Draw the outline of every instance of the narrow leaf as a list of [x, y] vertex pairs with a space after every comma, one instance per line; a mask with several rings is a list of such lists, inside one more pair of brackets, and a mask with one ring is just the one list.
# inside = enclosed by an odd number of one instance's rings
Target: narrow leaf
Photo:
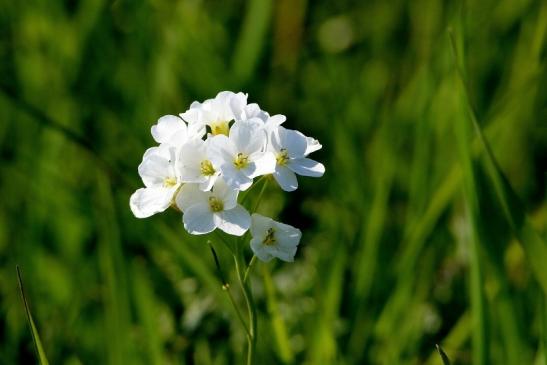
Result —
[[41, 365], [49, 365], [36, 327], [31, 314], [28, 302], [25, 295], [22, 277], [19, 267], [20, 266], [16, 266], [17, 276], [19, 287], [20, 293], [24, 304], [28, 322], [31, 332], [35, 349], [37, 353], [39, 361]]

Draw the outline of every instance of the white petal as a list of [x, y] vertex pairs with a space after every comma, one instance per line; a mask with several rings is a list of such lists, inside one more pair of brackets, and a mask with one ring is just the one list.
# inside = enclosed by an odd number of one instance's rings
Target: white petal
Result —
[[202, 175], [201, 172], [201, 162], [207, 159], [205, 152], [205, 146], [203, 141], [199, 139], [192, 139], [183, 144], [179, 152], [179, 157], [177, 161], [177, 165], [180, 170], [181, 179], [183, 182], [200, 183], [206, 180]]
[[261, 128], [263, 123], [260, 119], [256, 118], [246, 120], [234, 123], [229, 133], [229, 137], [236, 147], [237, 151], [249, 155], [263, 150], [267, 141], [267, 136], [265, 131]]
[[239, 236], [243, 235], [250, 227], [251, 219], [249, 214], [240, 204], [234, 208], [229, 210], [225, 210], [221, 212], [215, 214], [215, 222], [218, 228], [229, 234]]
[[174, 194], [176, 190], [176, 187], [171, 188], [157, 187], [152, 187], [148, 188], [142, 188], [137, 190], [130, 198], [130, 207], [134, 215], [138, 218], [147, 218], [157, 213], [165, 211], [170, 205]]
[[261, 236], [265, 236], [267, 229], [271, 228], [273, 225], [274, 220], [270, 218], [256, 213], [253, 213], [251, 219], [252, 217], [252, 224], [250, 228], [252, 237]]
[[253, 156], [253, 161], [255, 165], [255, 169], [251, 176], [252, 178], [263, 175], [271, 174], [275, 171], [276, 165], [276, 159], [273, 153], [269, 152], [265, 152], [258, 155]]
[[240, 118], [247, 103], [247, 94], [244, 94], [240, 92], [241, 93], [233, 94], [232, 96], [230, 100], [229, 99], [229, 104], [232, 111], [232, 114], [236, 120], [237, 119]]
[[300, 175], [304, 176], [315, 177], [320, 177], [324, 175], [325, 169], [324, 165], [320, 163], [310, 159], [306, 158], [302, 158], [300, 159], [296, 159], [288, 161], [288, 166], [291, 170]]
[[251, 249], [256, 256], [262, 261], [267, 262], [271, 261], [273, 257], [274, 256], [269, 253], [268, 247], [262, 244], [262, 238], [260, 238], [256, 237], [251, 239], [250, 243]]
[[227, 185], [225, 181], [221, 178], [216, 181], [214, 186], [212, 195], [217, 197], [223, 201], [224, 207], [225, 210], [229, 210], [234, 208], [237, 204], [238, 190], [235, 189]]
[[258, 118], [264, 122], [268, 120], [269, 116], [270, 115], [266, 112], [260, 109], [260, 107], [255, 103], [251, 103], [253, 104], [249, 104], [245, 107], [241, 117], [241, 119], [243, 119]]
[[165, 143], [169, 141], [175, 133], [180, 133], [184, 135], [184, 138], [186, 138], [186, 125], [181, 118], [173, 115], [166, 115], [159, 119], [156, 125], [152, 126], [151, 133], [155, 141], [159, 143]]
[[286, 149], [290, 158], [299, 158], [303, 157], [307, 148], [307, 140], [305, 136], [301, 133], [297, 131], [293, 130], [286, 129], [282, 127], [279, 127], [278, 131], [279, 133], [281, 147]]
[[278, 246], [286, 248], [294, 247], [298, 245], [300, 241], [302, 234], [300, 230], [292, 226], [278, 222], [274, 222], [276, 232], [276, 236], [278, 239]]
[[181, 211], [185, 212], [194, 205], [203, 204], [207, 204], [210, 193], [201, 191], [198, 184], [184, 184], [181, 188], [179, 192], [176, 197], [176, 205]]
[[214, 185], [216, 181], [219, 176], [219, 174], [208, 177], [205, 182], [203, 182], [199, 184], [199, 186], [200, 190], [205, 191], [210, 191]]
[[271, 116], [267, 121], [267, 125], [271, 128], [274, 128], [279, 126], [285, 122], [287, 117], [281, 114]]
[[278, 258], [286, 262], [294, 262], [294, 257], [296, 253], [297, 249], [296, 247], [293, 247], [289, 249], [283, 249], [279, 247], [276, 247], [275, 253], [273, 255]]
[[193, 123], [188, 126], [188, 138], [190, 139], [194, 139], [195, 138], [200, 139], [205, 135], [206, 131], [206, 124], [198, 123]]
[[307, 148], [305, 152], [305, 154], [306, 156], [313, 152], [314, 152], [321, 149], [322, 147], [318, 140], [311, 137], [306, 137], [307, 143]]
[[288, 168], [284, 166], [277, 166], [273, 175], [275, 179], [283, 190], [289, 192], [296, 190], [298, 188], [298, 184], [297, 179], [295, 173]]
[[208, 151], [212, 161], [216, 164], [220, 165], [225, 162], [228, 163], [232, 163], [234, 159], [237, 154], [236, 148], [233, 142], [227, 137], [223, 135], [216, 135], [208, 140]]
[[143, 160], [139, 166], [138, 171], [144, 183], [147, 187], [163, 184], [164, 179], [170, 177], [176, 177], [174, 169], [175, 157], [175, 149], [166, 145], [162, 145], [153, 149], [148, 149], [145, 153]]
[[236, 169], [232, 162], [230, 162], [222, 165], [220, 169], [223, 178], [227, 185], [234, 189], [243, 191], [248, 189], [252, 184], [252, 179], [247, 176], [240, 170]]
[[195, 235], [204, 234], [212, 232], [215, 228], [214, 216], [210, 209], [208, 204], [204, 203], [194, 205], [187, 209], [183, 216], [183, 221], [185, 229], [190, 233]]

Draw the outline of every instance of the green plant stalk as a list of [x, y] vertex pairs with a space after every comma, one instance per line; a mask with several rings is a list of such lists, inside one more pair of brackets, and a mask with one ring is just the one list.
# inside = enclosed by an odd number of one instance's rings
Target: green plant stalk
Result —
[[257, 332], [257, 324], [256, 307], [253, 298], [250, 283], [245, 283], [243, 279], [243, 268], [241, 264], [243, 261], [243, 257], [239, 249], [239, 244], [236, 248], [236, 252], [234, 256], [234, 260], [236, 268], [238, 280], [246, 303], [249, 321], [248, 336], [247, 335], [248, 342], [247, 365], [252, 365], [255, 355]]
[[28, 323], [30, 328], [33, 341], [35, 349], [36, 350], [40, 365], [49, 365], [46, 355], [44, 350], [36, 327], [32, 317], [26, 296], [25, 296], [23, 283], [19, 266], [16, 266], [17, 276], [19, 287], [20, 292], [24, 305]]
[[208, 241], [214, 260], [220, 279], [222, 286], [222, 290], [226, 292], [229, 299], [243, 328], [248, 336], [250, 335], [247, 324], [246, 323], [241, 312], [238, 307], [234, 297], [233, 296], [230, 289], [231, 289], [230, 285], [225, 278], [223, 273], [221, 269], [220, 263], [211, 241]]
[[243, 282], [246, 283], [249, 275], [255, 263], [257, 258], [254, 254], [250, 261], [248, 265], [243, 278]]
[[[483, 288], [483, 269], [480, 254], [480, 241], [479, 237], [480, 213], [480, 209], [476, 193], [477, 189], [473, 165], [473, 160], [470, 139], [471, 134], [466, 120], [461, 120], [455, 126], [455, 134], [456, 134], [464, 178], [463, 183], [467, 217], [471, 228], [470, 233], [470, 291], [472, 315], [472, 325], [474, 329], [472, 338], [473, 348], [473, 363], [479, 365], [485, 365], [489, 363], [489, 341], [486, 322], [486, 303]], [[451, 35], [451, 42], [453, 49], [454, 62], [458, 71], [460, 70], [458, 62], [458, 54], [456, 44], [454, 39]], [[462, 98], [465, 104], [465, 95]], [[462, 76], [459, 72], [457, 76]]]

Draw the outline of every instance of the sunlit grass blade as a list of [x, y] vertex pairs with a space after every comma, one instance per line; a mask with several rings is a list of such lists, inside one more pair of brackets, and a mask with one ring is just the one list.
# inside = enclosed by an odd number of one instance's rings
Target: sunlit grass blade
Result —
[[440, 346], [441, 345], [436, 345], [436, 348], [442, 360], [444, 365], [449, 365], [451, 364], [449, 359], [445, 352], [444, 351]]
[[28, 323], [30, 328], [35, 348], [38, 358], [40, 365], [49, 365], [38, 331], [34, 322], [24, 290], [22, 276], [20, 271], [19, 266], [16, 266], [17, 276], [19, 287], [20, 292], [24, 305]]
[[[456, 61], [456, 67], [466, 103], [468, 113], [482, 148], [485, 154], [485, 162], [487, 171], [491, 180], [505, 216], [515, 235], [519, 240], [525, 251], [535, 277], [538, 281], [545, 293], [547, 293], [547, 272], [544, 268], [547, 261], [547, 245], [544, 241], [532, 226], [517, 195], [514, 191], [500, 168], [488, 143], [477, 120], [475, 111], [470, 99], [467, 85], [462, 67], [458, 61]], [[456, 60], [458, 59], [458, 51], [454, 37], [454, 33], [450, 32], [450, 39]]]
[[[454, 125], [458, 149], [463, 172], [463, 188], [466, 206], [466, 218], [469, 224], [470, 230], [470, 235], [469, 239], [470, 247], [469, 251], [470, 261], [470, 290], [472, 325], [474, 330], [472, 335], [473, 349], [473, 363], [485, 365], [489, 363], [489, 343], [486, 312], [486, 303], [484, 291], [483, 266], [483, 261], [480, 254], [480, 236], [481, 214], [478, 195], [478, 188], [474, 169], [475, 169], [471, 145], [472, 136], [470, 130], [470, 126], [467, 120], [461, 118]], [[454, 51], [454, 61], [457, 65], [459, 60], [455, 41], [453, 36], [451, 37]], [[461, 95], [462, 103], [465, 104], [465, 96]]]
[[163, 351], [164, 345], [161, 334], [159, 330], [158, 306], [156, 300], [152, 282], [151, 282], [147, 268], [142, 260], [135, 260], [132, 266], [133, 280], [132, 279], [134, 301], [136, 309], [137, 317], [142, 328], [144, 353], [146, 356], [146, 363], [158, 365], [166, 363], [163, 357]]
[[[445, 344], [445, 348], [449, 345], [453, 349], [452, 352], [453, 353], [462, 346], [466, 343], [470, 335], [471, 328], [470, 324], [471, 320], [469, 312], [464, 312], [458, 320], [454, 325], [448, 335], [443, 339], [442, 343]], [[434, 350], [425, 363], [427, 365], [438, 365], [438, 351]]]
[[262, 274], [270, 321], [276, 341], [277, 347], [279, 351], [279, 356], [285, 365], [294, 362], [294, 356], [291, 348], [286, 326], [284, 321], [280, 313], [275, 292], [275, 287], [268, 268], [267, 265], [262, 265]]
[[540, 308], [541, 331], [540, 332], [541, 349], [542, 351], [543, 361], [542, 365], [547, 365], [547, 295], [543, 295], [541, 299]]
[[262, 49], [265, 43], [265, 36], [271, 21], [271, 13], [273, 5], [272, 0], [252, 0], [247, 3], [247, 10], [239, 38], [235, 49], [233, 61], [233, 70], [240, 83], [243, 83], [251, 76], [255, 69]]

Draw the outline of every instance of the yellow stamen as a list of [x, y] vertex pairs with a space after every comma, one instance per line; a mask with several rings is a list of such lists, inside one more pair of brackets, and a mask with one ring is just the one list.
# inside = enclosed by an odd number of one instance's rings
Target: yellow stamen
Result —
[[177, 182], [176, 178], [172, 177], [168, 177], [164, 179], [163, 184], [164, 187], [172, 187], [176, 185], [177, 183]]
[[236, 159], [234, 160], [234, 164], [237, 169], [241, 169], [245, 168], [248, 164], [248, 156], [247, 156], [242, 153], [238, 153]]
[[286, 165], [289, 160], [288, 151], [285, 149], [281, 149], [280, 153], [277, 155], [276, 160], [277, 164], [281, 166], [282, 166]]
[[228, 136], [229, 132], [229, 122], [227, 121], [217, 121], [210, 124], [212, 136], [213, 135], [217, 135], [222, 134]]
[[270, 246], [274, 245], [276, 243], [276, 239], [274, 233], [275, 233], [273, 228], [269, 228], [267, 231], [267, 234], [262, 243], [265, 245]]
[[209, 204], [211, 211], [215, 212], [219, 212], [224, 210], [224, 206], [223, 201], [216, 197], [212, 196], [210, 197], [209, 198]]
[[206, 176], [210, 176], [214, 175], [216, 171], [213, 166], [211, 162], [208, 160], [203, 160], [200, 164], [200, 170], [202, 175]]

